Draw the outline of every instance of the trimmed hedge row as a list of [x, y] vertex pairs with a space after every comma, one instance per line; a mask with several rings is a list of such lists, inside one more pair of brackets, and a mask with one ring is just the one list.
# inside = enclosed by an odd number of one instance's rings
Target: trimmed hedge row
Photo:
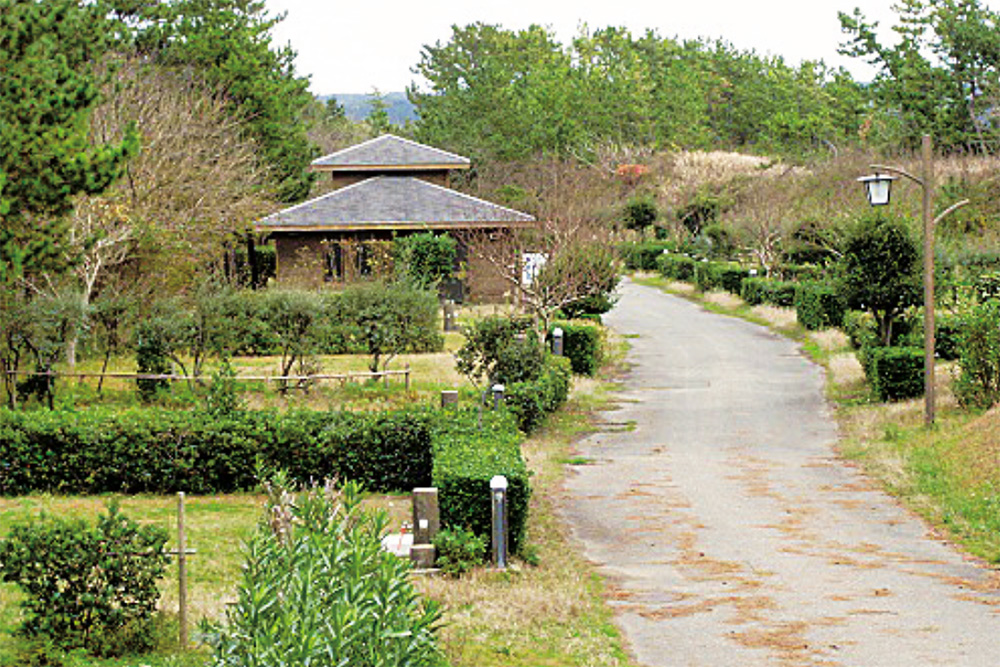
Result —
[[880, 401], [894, 401], [918, 397], [924, 393], [924, 354], [922, 348], [908, 347], [864, 347], [859, 354], [860, 358], [870, 385]]
[[799, 284], [795, 294], [795, 308], [798, 321], [808, 330], [817, 330], [841, 326], [847, 309], [846, 300], [839, 293], [835, 286], [820, 282], [805, 282]]
[[551, 341], [553, 330], [558, 327], [563, 330], [563, 354], [570, 360], [572, 372], [579, 375], [593, 376], [600, 364], [601, 354], [601, 331], [598, 326], [560, 321], [554, 323], [550, 329], [547, 340]]
[[757, 277], [747, 277], [742, 280], [740, 288], [740, 296], [748, 305], [755, 305], [768, 304], [781, 307], [790, 307], [794, 305], [797, 283], [790, 281], [781, 281], [769, 278]]
[[521, 437], [513, 414], [509, 411], [487, 411], [482, 416], [482, 429], [478, 424], [478, 410], [471, 408], [441, 412], [434, 424], [433, 445], [434, 456], [433, 485], [438, 488], [441, 518], [444, 527], [468, 529], [489, 540], [491, 535], [491, 501], [490, 480], [497, 475], [505, 476], [508, 483], [508, 509], [510, 552], [517, 552], [524, 543], [531, 491], [528, 468], [520, 452]]
[[676, 245], [672, 242], [666, 241], [659, 241], [635, 244], [624, 244], [618, 247], [619, 254], [628, 270], [654, 271], [658, 269], [657, 262], [659, 257]]
[[664, 277], [675, 280], [682, 281], [692, 281], [694, 277], [695, 268], [698, 263], [697, 261], [685, 255], [669, 254], [661, 254], [656, 260], [656, 268]]
[[380, 413], [247, 411], [220, 418], [199, 412], [144, 409], [121, 411], [94, 409], [78, 412], [0, 410], [0, 496], [39, 492], [74, 494], [125, 493], [223, 493], [254, 488], [258, 462], [267, 467], [287, 469], [294, 479], [304, 483], [329, 477], [357, 480], [370, 490], [400, 490], [429, 484], [432, 466], [429, 414], [420, 410]]
[[547, 415], [558, 409], [567, 399], [571, 383], [572, 374], [570, 360], [565, 357], [547, 355], [541, 374], [536, 380], [512, 383], [505, 388], [504, 400], [507, 407], [515, 416], [518, 428], [525, 433], [531, 433], [543, 422]]
[[[117, 413], [107, 410], [72, 412], [0, 410], [0, 496], [45, 492], [68, 494], [133, 493], [221, 493], [253, 489], [257, 484], [257, 464], [287, 470], [294, 480], [303, 483], [334, 477], [360, 482], [369, 491], [397, 491], [432, 485], [438, 487], [444, 525], [467, 527], [488, 538], [490, 533], [490, 479], [497, 474], [507, 477], [512, 552], [523, 543], [531, 491], [527, 466], [521, 454], [518, 409], [485, 412], [481, 429], [477, 409], [449, 410], [421, 409], [383, 413], [245, 412], [221, 419], [196, 412], [138, 409]], [[543, 397], [540, 405], [549, 411], [564, 402], [569, 383], [569, 361], [553, 357], [543, 378], [531, 390]]]

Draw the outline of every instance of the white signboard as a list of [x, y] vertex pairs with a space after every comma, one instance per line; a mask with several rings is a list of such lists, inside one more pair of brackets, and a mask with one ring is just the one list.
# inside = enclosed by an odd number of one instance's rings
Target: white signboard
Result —
[[522, 253], [522, 285], [526, 287], [531, 286], [548, 259], [548, 255], [544, 253]]

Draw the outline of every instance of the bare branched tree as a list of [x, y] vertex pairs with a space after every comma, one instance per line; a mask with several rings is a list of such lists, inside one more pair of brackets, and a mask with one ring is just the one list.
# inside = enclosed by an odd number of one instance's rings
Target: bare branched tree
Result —
[[[115, 84], [91, 117], [91, 134], [99, 142], [119, 140], [129, 126], [135, 126], [141, 137], [140, 153], [128, 163], [125, 177], [102, 195], [79, 197], [71, 217], [68, 251], [73, 269], [68, 276], [41, 275], [29, 286], [39, 293], [76, 293], [86, 309], [110, 272], [130, 264], [137, 269], [132, 275], [145, 276], [149, 283], [136, 288], [178, 291], [190, 284], [192, 277], [219, 260], [224, 243], [235, 234], [246, 234], [251, 220], [275, 207], [264, 185], [267, 181], [254, 144], [245, 138], [239, 123], [226, 111], [223, 100], [188, 72], [174, 71], [130, 60], [116, 68]], [[69, 364], [75, 363], [76, 335], [66, 343]]]
[[502, 202], [522, 206], [539, 221], [533, 226], [506, 230], [468, 231], [464, 240], [471, 255], [491, 268], [495, 276], [506, 284], [521, 306], [537, 318], [543, 333], [547, 330], [555, 311], [586, 298], [611, 294], [618, 282], [618, 261], [613, 249], [614, 227], [609, 212], [613, 210], [617, 185], [613, 175], [596, 168], [568, 162], [539, 161], [513, 171], [508, 164], [503, 172], [482, 174], [478, 181], [480, 195], [487, 199], [498, 193], [512, 193], [517, 200]]

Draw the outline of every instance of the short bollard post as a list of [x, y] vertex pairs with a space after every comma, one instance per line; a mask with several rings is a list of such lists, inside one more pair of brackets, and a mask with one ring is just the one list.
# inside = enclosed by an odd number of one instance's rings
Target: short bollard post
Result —
[[457, 329], [456, 324], [456, 311], [454, 302], [450, 300], [446, 300], [443, 305], [443, 327], [446, 332], [454, 331]]
[[557, 327], [552, 330], [552, 351], [555, 356], [563, 356], [564, 352], [564, 333], [563, 328]]
[[441, 408], [455, 407], [458, 403], [458, 390], [441, 390]]
[[499, 409], [503, 403], [504, 398], [505, 386], [502, 384], [495, 384], [492, 386], [493, 404], [494, 409]]
[[492, 556], [495, 567], [499, 569], [506, 569], [508, 560], [508, 535], [507, 480], [504, 476], [498, 475], [490, 480], [492, 516]]

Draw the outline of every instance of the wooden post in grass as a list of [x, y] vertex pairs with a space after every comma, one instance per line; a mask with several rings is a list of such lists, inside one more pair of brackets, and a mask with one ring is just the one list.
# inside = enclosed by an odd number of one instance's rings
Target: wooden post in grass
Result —
[[185, 500], [185, 492], [178, 492], [178, 562], [179, 584], [179, 641], [181, 650], [185, 649], [188, 643], [187, 620], [187, 597], [186, 574], [186, 541], [184, 520]]

